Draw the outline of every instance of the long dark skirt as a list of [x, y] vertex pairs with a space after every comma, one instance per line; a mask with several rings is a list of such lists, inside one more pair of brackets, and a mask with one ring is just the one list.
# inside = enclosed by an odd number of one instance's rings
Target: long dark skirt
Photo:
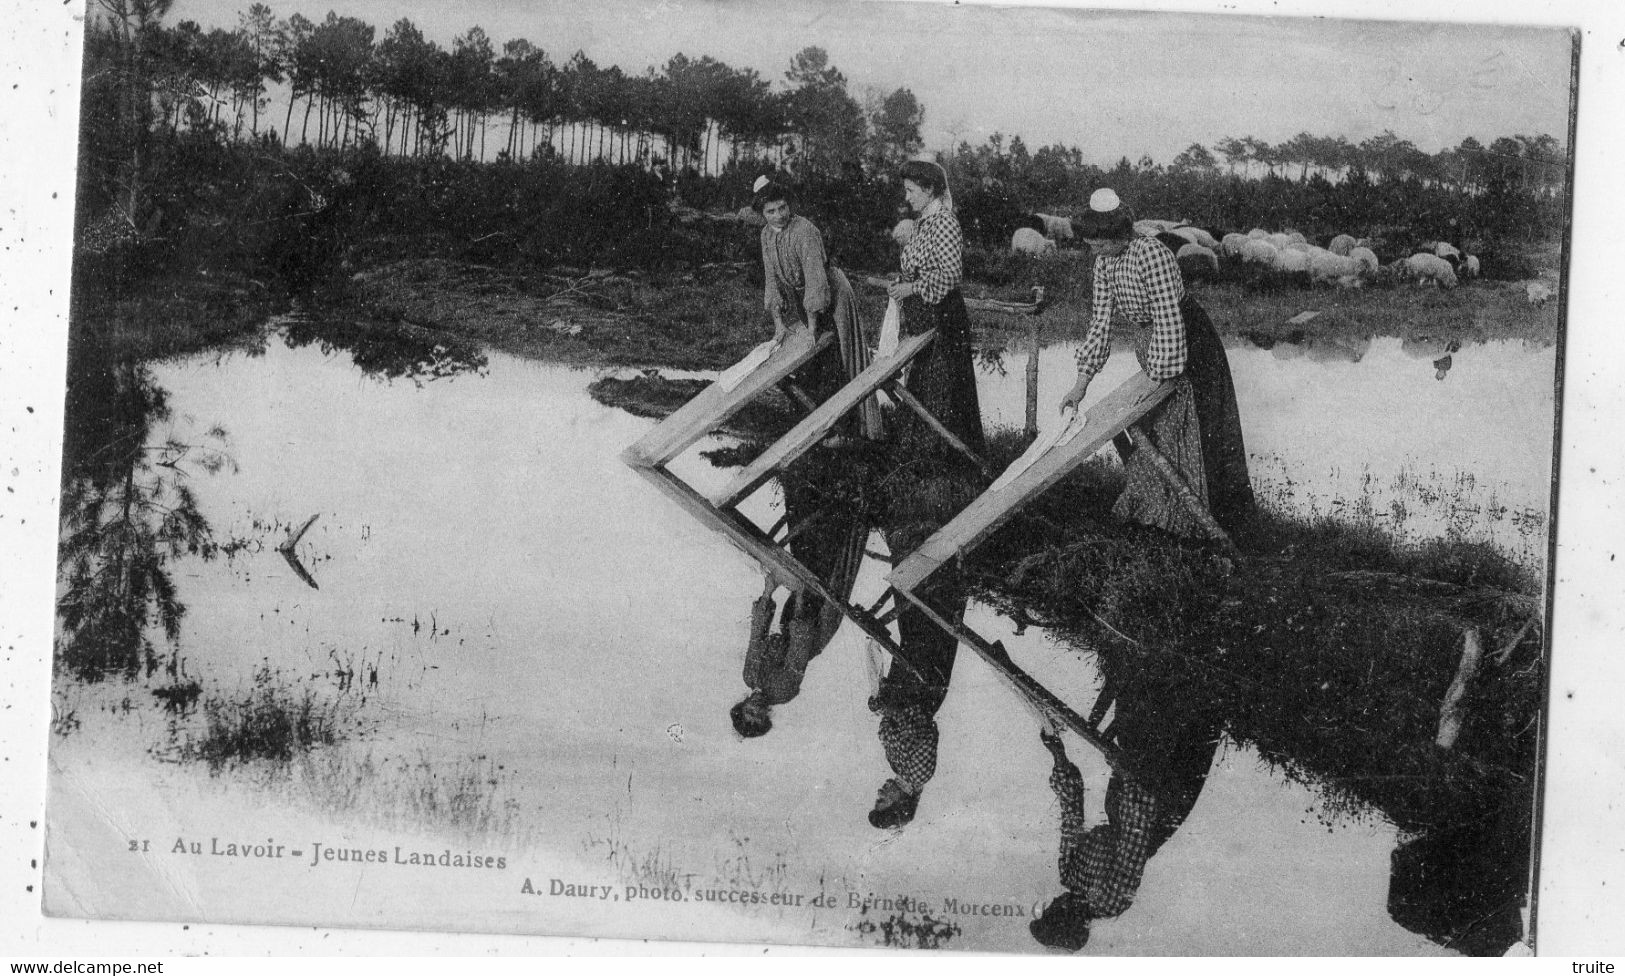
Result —
[[[961, 293], [956, 288], [933, 306], [914, 296], [902, 300], [902, 335], [919, 335], [935, 328], [938, 337], [909, 365], [906, 387], [943, 425], [978, 455], [985, 451], [985, 439], [976, 386], [969, 318]], [[903, 457], [910, 460], [959, 456], [913, 412], [903, 410], [898, 422], [898, 447]]]
[[[1180, 305], [1187, 332], [1187, 364], [1172, 396], [1142, 423], [1159, 449], [1226, 531], [1233, 535], [1243, 530], [1254, 509], [1241, 425], [1226, 354], [1208, 316], [1198, 303], [1187, 296]], [[1153, 525], [1177, 535], [1200, 536], [1203, 530], [1147, 459], [1130, 452], [1125, 458], [1127, 484], [1113, 511], [1120, 517]], [[1144, 368], [1149, 337], [1147, 332], [1136, 342], [1136, 354]]]
[[[814, 316], [813, 326], [816, 332], [834, 331], [838, 341], [795, 373], [794, 380], [815, 402], [822, 402], [834, 394], [871, 364], [870, 344], [862, 323], [857, 300], [848, 278], [839, 268], [830, 267], [829, 274], [834, 301], [832, 307]], [[871, 440], [880, 439], [882, 427], [879, 406], [871, 396], [837, 423], [837, 432], [849, 436], [860, 435]], [[798, 291], [784, 289], [788, 308], [800, 309], [803, 295]]]

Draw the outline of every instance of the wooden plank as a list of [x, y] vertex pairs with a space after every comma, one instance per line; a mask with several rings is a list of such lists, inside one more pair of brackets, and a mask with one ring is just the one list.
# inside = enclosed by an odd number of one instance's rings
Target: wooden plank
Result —
[[1100, 752], [1114, 771], [1127, 775], [1133, 774], [1118, 748], [1104, 738], [1091, 722], [1069, 706], [1016, 664], [1000, 644], [990, 642], [963, 624], [956, 624], [942, 617], [919, 596], [907, 590], [899, 590], [903, 597], [910, 601], [936, 625], [970, 648], [1005, 678], [1038, 709], [1071, 729]]
[[888, 384], [887, 389], [901, 403], [922, 419], [929, 428], [953, 448], [979, 468], [989, 479], [994, 477], [986, 461], [974, 452], [955, 435], [937, 418], [900, 382], [893, 381]]
[[1083, 428], [1066, 443], [1056, 446], [1001, 490], [984, 492], [945, 526], [938, 530], [888, 577], [889, 584], [906, 593], [919, 587], [947, 561], [972, 549], [1029, 502], [1066, 477], [1115, 436], [1140, 419], [1170, 394], [1172, 384], [1154, 382], [1139, 371], [1086, 412]]
[[672, 414], [668, 416], [622, 453], [623, 460], [632, 465], [663, 465], [718, 427], [754, 399], [789, 375], [835, 341], [834, 333], [826, 332], [816, 337], [804, 328], [792, 329], [784, 341], [765, 362], [731, 390], [724, 390], [720, 383], [714, 382]]
[[772, 543], [759, 528], [734, 509], [720, 510], [712, 506], [700, 493], [665, 469], [641, 464], [630, 464], [631, 468], [706, 527], [720, 534], [736, 548], [751, 558], [779, 584], [798, 590], [810, 590], [842, 610], [843, 614], [908, 668], [913, 670], [896, 641], [874, 615], [835, 596], [821, 579], [786, 550]]
[[1206, 532], [1229, 550], [1235, 550], [1234, 542], [1214, 518], [1191, 487], [1155, 445], [1146, 431], [1137, 423], [1129, 427], [1136, 451], [1143, 451], [1147, 460], [1168, 485], [1182, 505]]
[[735, 505], [780, 469], [790, 464], [828, 434], [839, 420], [901, 371], [934, 337], [934, 330], [902, 340], [892, 356], [877, 360], [833, 395], [776, 442], [721, 489], [710, 496], [710, 501], [719, 508]]

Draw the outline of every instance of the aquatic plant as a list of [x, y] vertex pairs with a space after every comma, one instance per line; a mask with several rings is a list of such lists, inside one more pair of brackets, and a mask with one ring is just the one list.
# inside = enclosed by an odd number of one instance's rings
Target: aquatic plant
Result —
[[206, 762], [213, 773], [230, 766], [261, 760], [282, 764], [316, 747], [331, 745], [339, 741], [344, 727], [345, 707], [338, 699], [323, 699], [311, 688], [292, 689], [284, 676], [263, 664], [254, 674], [250, 687], [234, 695], [208, 694], [201, 703], [206, 726], [201, 736], [181, 744], [180, 758]]

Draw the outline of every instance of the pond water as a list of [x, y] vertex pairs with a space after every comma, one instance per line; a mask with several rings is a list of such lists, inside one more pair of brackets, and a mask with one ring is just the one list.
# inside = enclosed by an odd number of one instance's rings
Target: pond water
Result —
[[[741, 741], [729, 725], [759, 573], [746, 558], [680, 511], [617, 459], [651, 424], [591, 400], [591, 373], [492, 354], [485, 368], [424, 382], [369, 378], [345, 355], [271, 339], [263, 355], [205, 356], [152, 368], [151, 381], [168, 392], [169, 418], [147, 433], [148, 445], [198, 444], [223, 433], [234, 471], [168, 467], [229, 551], [210, 562], [183, 553], [172, 560], [182, 677], [199, 681], [201, 698], [243, 696], [259, 681], [308, 695], [351, 733], [282, 776], [172, 762], [205, 721], [175, 718], [125, 684], [57, 682], [59, 729], [53, 745], [53, 849], [93, 850], [108, 841], [106, 809], [139, 795], [168, 835], [218, 833], [240, 821], [337, 846], [503, 851], [507, 868], [477, 877], [372, 865], [279, 865], [248, 877], [202, 862], [75, 885], [73, 857], [54, 858], [52, 892], [93, 913], [144, 916], [606, 935], [1032, 951], [1026, 921], [1056, 893], [1060, 815], [1031, 712], [999, 676], [963, 652], [941, 713], [940, 764], [912, 824], [897, 833], [873, 830], [864, 818], [888, 771], [866, 703], [873, 681], [866, 641], [849, 623], [809, 670], [800, 698], [775, 710], [771, 734]], [[1358, 503], [1416, 537], [1447, 533], [1492, 542], [1536, 567], [1543, 555], [1552, 423], [1553, 349], [1509, 343], [1468, 346], [1439, 381], [1430, 354], [1381, 337], [1354, 350], [1230, 348], [1256, 480], [1268, 501], [1300, 512], [1334, 513]], [[1431, 953], [1445, 950], [1395, 921], [1388, 904], [1406, 836], [1379, 815], [1331, 815], [1314, 792], [1275, 773], [1250, 750], [1224, 743], [1189, 818], [1151, 861], [1130, 911], [1094, 926], [1089, 953]], [[1101, 683], [1092, 657], [973, 605], [967, 618], [1067, 701], [1088, 704]], [[1019, 426], [1024, 404], [1020, 356], [1010, 356], [1005, 375], [981, 372], [989, 420]], [[578, 899], [549, 891], [562, 884], [686, 889], [689, 902]], [[1109, 770], [1094, 751], [1074, 742], [1091, 823], [1101, 820]], [[1040, 386], [1049, 401], [1070, 382], [1070, 347], [1044, 349]], [[727, 479], [693, 450], [672, 469], [702, 491]], [[859, 574], [855, 602], [873, 602], [887, 566], [870, 556]], [[766, 526], [782, 504], [770, 488], [743, 507]], [[1101, 397], [1133, 367], [1120, 352], [1090, 394]], [[274, 548], [313, 515], [294, 552], [308, 582]], [[800, 905], [737, 904], [751, 892], [800, 896]]]

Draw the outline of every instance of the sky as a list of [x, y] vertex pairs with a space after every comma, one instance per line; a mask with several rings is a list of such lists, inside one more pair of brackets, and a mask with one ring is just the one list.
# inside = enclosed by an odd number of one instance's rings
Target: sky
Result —
[[[561, 63], [579, 48], [600, 65], [638, 73], [680, 52], [753, 68], [782, 87], [784, 70], [795, 52], [811, 44], [826, 48], [855, 97], [908, 87], [924, 104], [926, 149], [941, 150], [962, 139], [978, 144], [995, 132], [1020, 135], [1031, 149], [1056, 142], [1082, 149], [1085, 160], [1105, 164], [1146, 154], [1165, 163], [1195, 141], [1210, 147], [1223, 136], [1254, 136], [1276, 144], [1302, 131], [1359, 141], [1388, 129], [1433, 153], [1471, 135], [1486, 143], [1500, 135], [1550, 133], [1566, 146], [1570, 100], [1571, 37], [1563, 28], [1286, 17], [1227, 16], [868, 0], [535, 0], [461, 0], [453, 4], [391, 0], [264, 0], [280, 19], [297, 12], [318, 21], [330, 10], [374, 24], [379, 38], [403, 16], [444, 47], [471, 26], [481, 26], [497, 45], [523, 36]], [[231, 28], [252, 0], [177, 0], [169, 18]], [[1403, 4], [1369, 3], [1376, 14], [1403, 16]]]

